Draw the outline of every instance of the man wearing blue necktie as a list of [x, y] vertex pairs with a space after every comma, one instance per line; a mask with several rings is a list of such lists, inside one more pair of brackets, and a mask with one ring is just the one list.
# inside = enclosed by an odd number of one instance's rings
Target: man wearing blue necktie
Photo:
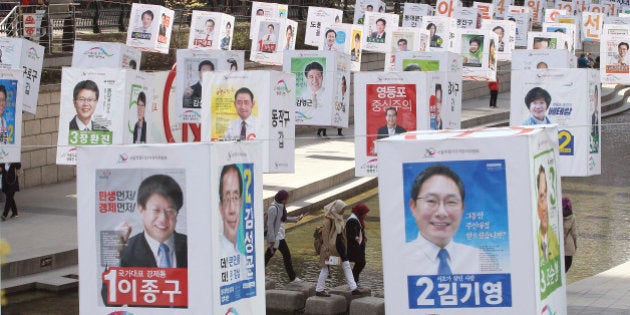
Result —
[[[454, 274], [475, 274], [496, 269], [496, 258], [491, 257], [483, 251], [477, 248], [454, 242], [453, 237], [459, 228], [464, 211], [465, 187], [460, 177], [451, 169], [445, 165], [437, 164], [425, 169], [417, 175], [411, 188], [410, 208], [415, 220], [420, 234], [411, 247], [413, 251], [408, 257], [414, 262], [414, 269], [425, 274], [449, 275]], [[479, 263], [484, 261], [484, 267]]]
[[[130, 238], [122, 250], [120, 267], [147, 267], [170, 268], [187, 268], [187, 235], [175, 232], [178, 213], [183, 204], [183, 193], [178, 183], [168, 175], [158, 174], [149, 177], [142, 181], [138, 189], [137, 196], [138, 209], [144, 225], [144, 231]], [[124, 225], [125, 235], [124, 239], [131, 233], [131, 227]]]

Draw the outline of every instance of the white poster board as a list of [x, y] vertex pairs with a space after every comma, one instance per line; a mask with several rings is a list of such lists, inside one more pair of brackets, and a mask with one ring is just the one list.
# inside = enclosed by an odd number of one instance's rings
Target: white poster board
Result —
[[168, 54], [170, 45], [170, 40], [174, 17], [174, 11], [161, 6], [145, 4], [133, 3], [132, 5], [126, 43], [129, 46], [142, 50], [154, 52], [158, 52], [164, 54]]
[[[296, 84], [296, 102], [294, 107], [296, 120], [296, 125], [326, 126], [346, 128], [348, 119], [349, 111], [350, 64], [350, 56], [339, 52], [321, 51], [309, 51], [299, 50], [286, 53], [283, 70], [295, 74]], [[346, 80], [346, 90], [344, 93], [342, 82]]]
[[275, 71], [241, 71], [237, 72], [206, 72], [203, 76], [204, 87], [209, 85], [209, 89], [204, 88], [202, 92], [202, 103], [211, 105], [202, 107], [201, 118], [201, 141], [234, 140], [255, 140], [263, 143], [261, 155], [262, 171], [268, 173], [290, 173], [294, 171], [295, 126], [296, 120], [293, 112], [295, 100], [295, 76], [290, 73]]
[[152, 128], [164, 128], [153, 123], [151, 113], [153, 109], [152, 103], [154, 91], [154, 81], [153, 74], [140, 71], [135, 72], [129, 72], [129, 78], [132, 83], [129, 87], [127, 105], [125, 109], [125, 124], [123, 130], [123, 143], [128, 144], [134, 143], [138, 144], [153, 143], [150, 134], [155, 132]]
[[283, 52], [294, 48], [294, 40], [288, 40], [289, 28], [292, 30], [297, 30], [297, 22], [285, 19], [260, 18], [262, 19], [255, 19], [257, 26], [254, 30], [250, 56], [250, 60], [258, 63], [276, 65], [282, 65], [283, 56]]
[[176, 96], [177, 102], [173, 105], [177, 110], [177, 121], [183, 123], [197, 123], [201, 122], [202, 90], [204, 86], [202, 83], [202, 74], [207, 71], [232, 71], [243, 70], [244, 66], [244, 51], [223, 51], [209, 50], [177, 49], [177, 56]]
[[509, 10], [509, 6], [513, 5], [514, 0], [492, 0], [492, 3], [495, 9], [495, 18], [498, 19], [503, 19]]
[[235, 20], [234, 16], [228, 15], [223, 13], [193, 10], [192, 13], [188, 45], [188, 49], [221, 50], [231, 50], [233, 35], [233, 31], [235, 28]]
[[379, 52], [389, 52], [392, 37], [389, 33], [398, 27], [399, 23], [399, 16], [396, 14], [366, 12], [363, 27], [363, 40], [362, 45], [364, 50]]
[[528, 35], [527, 49], [541, 50], [550, 49], [567, 49], [568, 47], [567, 38], [566, 34], [558, 32], [529, 32]]
[[455, 20], [448, 17], [442, 16], [427, 16], [423, 18], [421, 28], [429, 31], [429, 36], [430, 44], [428, 50], [431, 51], [446, 51], [449, 46], [449, 40], [450, 30], [455, 28]]
[[464, 29], [475, 29], [480, 28], [482, 19], [481, 14], [477, 8], [473, 7], [456, 7], [453, 13], [452, 17], [455, 21], [456, 27]]
[[576, 47], [574, 40], [576, 37], [576, 24], [561, 23], [545, 22], [542, 27], [543, 32], [555, 32], [565, 34], [565, 38], [566, 43], [565, 48], [568, 47], [568, 50], [573, 54], [575, 53]]
[[402, 27], [420, 27], [423, 17], [433, 15], [433, 9], [430, 5], [426, 4], [414, 3], [409, 3], [405, 2], [403, 6]]
[[[379, 156], [378, 168], [379, 196], [393, 196], [380, 202], [380, 209], [384, 215], [381, 220], [385, 298], [385, 313], [390, 314], [502, 314], [543, 314], [545, 308], [551, 308], [557, 314], [566, 314], [566, 285], [564, 274], [559, 268], [562, 262], [561, 212], [558, 205], [561, 195], [560, 176], [552, 171], [558, 166], [555, 138], [556, 128], [516, 129], [501, 128], [476, 130], [432, 132], [418, 131], [377, 141]], [[549, 255], [550, 262], [539, 260], [537, 248], [537, 205], [536, 172], [541, 160], [544, 160], [548, 180], [547, 199], [540, 201], [548, 211], [549, 239], [554, 239], [554, 256]], [[551, 268], [557, 271], [554, 279], [538, 277], [542, 271], [546, 276]], [[553, 285], [540, 289], [543, 280], [553, 280]], [[437, 214], [435, 208], [442, 212], [441, 216]]]
[[44, 47], [25, 39], [9, 37], [2, 37], [0, 40], [0, 67], [17, 69], [21, 71], [24, 78], [20, 89], [21, 109], [32, 114], [36, 114], [37, 103], [43, 66], [44, 52]]
[[19, 92], [24, 89], [23, 84], [25, 79], [22, 74], [22, 71], [15, 69], [0, 69], [0, 153], [0, 163], [16, 163], [21, 162], [22, 118], [22, 107], [24, 94]]
[[[223, 314], [234, 308], [249, 314], [265, 306], [264, 285], [264, 263], [262, 251], [256, 249], [263, 239], [262, 176], [259, 165], [260, 147], [259, 143], [220, 143], [208, 144], [82, 147], [79, 151], [80, 159], [85, 162], [78, 165], [78, 205], [82, 210], [78, 215], [80, 260], [80, 313], [125, 312], [130, 309], [135, 314], [179, 314], [202, 313]], [[169, 248], [166, 256], [158, 249], [154, 253], [151, 246]], [[225, 251], [231, 243], [234, 235], [237, 246]], [[159, 224], [165, 229], [156, 229], [152, 223]], [[203, 291], [208, 294], [192, 294]]]
[[515, 42], [516, 46], [521, 47], [527, 47], [527, 35], [531, 28], [531, 13], [527, 12], [508, 12], [506, 19], [515, 22], [516, 26], [515, 33]]
[[315, 46], [319, 47], [325, 35], [324, 31], [331, 25], [335, 23], [342, 23], [343, 12], [337, 9], [309, 6], [308, 10], [306, 26], [305, 39], [304, 43], [307, 45]]
[[325, 28], [324, 38], [319, 46], [319, 50], [325, 50], [342, 52], [350, 55], [351, 67], [351, 71], [360, 71], [362, 47], [361, 45], [361, 41], [363, 33], [363, 28], [361, 25], [340, 23], [341, 24], [334, 24], [329, 27]]
[[602, 83], [621, 84], [630, 84], [630, 58], [628, 55], [630, 40], [630, 25], [614, 24], [605, 24], [603, 30], [602, 39], [600, 45], [600, 57], [601, 59], [600, 72]]
[[254, 39], [253, 34], [256, 25], [258, 24], [256, 20], [258, 19], [271, 18], [275, 18], [286, 19], [288, 15], [288, 5], [284, 4], [262, 2], [252, 1], [251, 4], [250, 33], [250, 39]]
[[516, 44], [516, 26], [515, 22], [508, 20], [483, 20], [481, 29], [485, 30], [489, 30], [493, 32], [497, 35], [497, 42], [496, 46], [497, 60], [501, 60], [506, 61], [512, 60], [512, 52], [514, 51]]
[[512, 61], [511, 65], [513, 70], [547, 69], [575, 68], [576, 64], [572, 60], [574, 56], [566, 50], [554, 49], [533, 50], [525, 49], [519, 49], [512, 52]]
[[72, 62], [72, 67], [89, 68], [108, 67], [130, 69], [139, 69], [141, 60], [141, 51], [132, 47], [127, 46], [121, 43], [109, 42], [75, 41], [73, 49]]
[[582, 21], [581, 25], [582, 33], [582, 41], [591, 42], [599, 42], [603, 25], [604, 14], [600, 13], [582, 12]]
[[392, 32], [390, 32], [392, 37], [390, 52], [385, 55], [384, 71], [392, 71], [394, 67], [397, 52], [414, 51], [425, 51], [429, 45], [428, 37], [429, 32], [420, 28], [399, 27]]
[[449, 51], [462, 54], [463, 76], [463, 80], [482, 81], [495, 81], [496, 75], [497, 58], [496, 51], [496, 45], [498, 37], [494, 32], [485, 30], [469, 29], [456, 29], [451, 31], [451, 38], [453, 38]]
[[600, 140], [601, 102], [600, 80], [597, 71], [590, 69], [545, 69], [512, 71], [511, 92], [510, 126], [521, 126], [545, 124], [557, 124], [560, 156], [558, 168], [560, 176], [589, 176], [601, 174], [601, 144]]
[[436, 1], [435, 10], [435, 16], [437, 16], [452, 17], [455, 9], [457, 7], [463, 6], [462, 5], [461, 1], [457, 0], [438, 0]]
[[128, 96], [133, 83], [129, 76], [134, 70], [129, 70], [110, 68], [66, 68], [62, 68], [62, 77], [56, 163], [67, 165], [76, 165], [77, 146], [90, 145], [100, 145], [119, 144], [123, 143], [123, 128], [125, 124], [124, 115], [126, 106], [119, 106], [123, 104], [129, 104], [130, 96]]
[[378, 0], [356, 0], [355, 3], [354, 13], [353, 20], [353, 24], [357, 24], [362, 25], [365, 21], [365, 14], [368, 12], [379, 12], [384, 13], [386, 4], [382, 1]]

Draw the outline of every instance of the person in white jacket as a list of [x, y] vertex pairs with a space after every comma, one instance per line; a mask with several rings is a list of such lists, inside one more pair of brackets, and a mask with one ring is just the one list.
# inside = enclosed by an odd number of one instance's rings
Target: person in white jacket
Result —
[[297, 277], [292, 265], [291, 254], [285, 238], [285, 222], [297, 222], [302, 219], [303, 215], [296, 217], [289, 217], [287, 214], [286, 206], [289, 194], [286, 190], [279, 190], [275, 196], [274, 199], [267, 212], [267, 216], [265, 224], [267, 225], [266, 237], [267, 241], [267, 248], [265, 254], [265, 267], [278, 249], [283, 257], [284, 265], [290, 281], [295, 282], [301, 281], [301, 279]]

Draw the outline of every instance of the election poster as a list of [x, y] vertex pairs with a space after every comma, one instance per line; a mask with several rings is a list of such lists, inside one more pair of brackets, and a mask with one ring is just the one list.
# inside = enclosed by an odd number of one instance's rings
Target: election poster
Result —
[[385, 60], [384, 71], [392, 71], [395, 65], [396, 54], [397, 52], [416, 51], [425, 51], [429, 45], [428, 38], [428, 31], [418, 28], [400, 27], [391, 32], [392, 38], [390, 52], [385, 54]]
[[497, 58], [497, 46], [498, 36], [493, 32], [487, 30], [467, 29], [455, 29], [450, 32], [453, 39], [450, 43], [449, 51], [462, 54], [463, 80], [482, 81], [495, 81], [496, 76]]
[[26, 39], [10, 37], [2, 37], [0, 40], [0, 68], [8, 68], [17, 69], [21, 71], [23, 75], [22, 86], [18, 91], [21, 95], [21, 104], [22, 110], [32, 114], [36, 114], [37, 103], [42, 72], [44, 55], [44, 47]]
[[268, 18], [256, 19], [257, 25], [254, 30], [254, 38], [252, 41], [250, 60], [259, 63], [275, 65], [282, 65], [283, 56], [283, 52], [288, 50], [291, 44], [287, 35], [290, 25], [292, 30], [297, 30], [297, 22], [288, 19]]
[[516, 43], [516, 25], [514, 21], [506, 20], [489, 20], [483, 19], [481, 29], [485, 30], [489, 30], [493, 32], [497, 35], [496, 52], [498, 61], [508, 61], [513, 60], [512, 53], [515, 49]]
[[603, 28], [602, 39], [600, 45], [600, 54], [601, 62], [600, 71], [602, 83], [617, 84], [630, 84], [630, 58], [628, 54], [630, 40], [630, 25], [612, 24], [605, 24]]
[[384, 13], [385, 11], [386, 4], [384, 1], [376, 0], [355, 0], [355, 6], [353, 20], [353, 24], [361, 25], [365, 24], [365, 14], [368, 12], [377, 12]]
[[[132, 306], [134, 314], [162, 314], [167, 308], [169, 314], [207, 313], [222, 314], [232, 309], [248, 313], [252, 309], [264, 305], [264, 289], [256, 283], [263, 283], [262, 252], [254, 250], [262, 238], [262, 179], [256, 158], [260, 151], [259, 143], [231, 143], [201, 144], [118, 146], [83, 147], [79, 149], [80, 160], [89, 161], [78, 165], [78, 203], [82, 210], [77, 217], [79, 223], [80, 297], [79, 305], [81, 313], [102, 313], [123, 312]], [[218, 238], [227, 235], [229, 241], [238, 239], [238, 248]], [[220, 297], [220, 292], [239, 292], [240, 296]], [[231, 281], [231, 288], [224, 290], [226, 281]], [[221, 249], [229, 249], [233, 250], [225, 256]], [[200, 159], [207, 163], [198, 163]]]
[[19, 92], [23, 90], [24, 78], [21, 71], [17, 69], [0, 69], [0, 153], [0, 163], [16, 163], [21, 162], [22, 118], [22, 101], [24, 94]]
[[202, 107], [201, 114], [201, 141], [210, 141], [257, 140], [263, 143], [260, 168], [264, 173], [290, 173], [294, 171], [295, 126], [297, 120], [295, 111], [295, 74], [276, 71], [250, 71], [228, 72], [223, 71], [211, 73], [204, 73], [203, 78], [204, 85], [211, 88], [202, 90], [202, 102], [210, 105]]
[[[349, 107], [348, 99], [350, 83], [350, 56], [339, 52], [321, 51], [293, 51], [285, 54], [284, 71], [295, 74], [296, 82], [296, 99], [295, 108], [296, 125], [325, 126], [332, 126], [343, 127], [347, 126]], [[341, 91], [343, 77], [346, 82], [346, 91]], [[345, 100], [340, 103], [341, 99]]]
[[148, 135], [154, 132], [151, 129], [158, 127], [151, 121], [152, 117], [151, 112], [153, 107], [154, 81], [152, 73], [138, 71], [136, 72], [129, 72], [129, 80], [130, 84], [127, 85], [129, 92], [125, 93], [128, 97], [126, 102], [127, 106], [125, 113], [126, 121], [123, 131], [125, 135], [122, 142], [128, 144], [132, 143], [136, 144], [153, 143], [158, 142], [149, 142], [153, 139]]
[[[394, 71], [431, 71], [429, 79], [434, 85], [429, 84], [428, 91], [432, 92], [427, 100], [429, 105], [430, 113], [430, 129], [438, 130], [441, 129], [459, 129], [461, 126], [462, 82], [462, 57], [457, 54], [445, 51], [443, 52], [396, 52], [396, 63]], [[433, 72], [440, 72], [439, 74]]]
[[549, 8], [545, 10], [544, 22], [547, 23], [554, 23], [558, 22], [557, 17], [559, 16], [563, 16], [567, 15], [567, 10], [563, 9], [553, 9]]
[[428, 51], [446, 51], [449, 46], [449, 40], [450, 30], [456, 28], [455, 20], [448, 17], [440, 16], [427, 16], [422, 19], [422, 24], [421, 28], [429, 31], [429, 44]]
[[481, 19], [486, 20], [490, 20], [494, 19], [494, 12], [495, 8], [493, 4], [491, 3], [480, 2], [474, 1], [473, 3], [473, 7], [477, 9], [480, 15]]
[[142, 50], [161, 53], [168, 54], [174, 16], [174, 11], [161, 6], [147, 4], [133, 3], [132, 6], [127, 34], [126, 45], [132, 47]]
[[429, 117], [427, 79], [428, 74], [424, 73], [385, 72], [379, 73], [372, 72], [368, 73], [360, 72], [355, 74], [354, 112], [355, 122], [355, 158], [357, 165], [355, 172], [355, 176], [374, 176], [378, 175], [377, 163], [378, 159], [375, 145], [375, 141], [397, 134], [429, 127]]
[[364, 50], [385, 53], [389, 52], [392, 39], [391, 32], [397, 28], [399, 24], [399, 17], [397, 14], [393, 14], [373, 12], [366, 12], [363, 27], [363, 33], [364, 35], [362, 45]]
[[141, 51], [132, 47], [127, 46], [121, 43], [109, 42], [81, 41], [74, 41], [72, 60], [72, 67], [87, 68], [94, 68], [105, 67], [131, 69], [140, 69], [141, 55]]
[[[391, 183], [379, 186], [379, 194], [393, 197], [380, 203], [382, 213], [386, 214], [381, 220], [386, 314], [401, 314], [509, 314], [513, 313], [544, 314], [543, 309], [551, 307], [558, 314], [566, 314], [565, 281], [542, 299], [539, 285], [534, 276], [539, 273], [534, 244], [536, 243], [534, 190], [535, 180], [531, 170], [540, 148], [551, 149], [551, 157], [558, 153], [553, 150], [557, 130], [553, 128], [490, 128], [490, 129], [442, 131], [438, 133], [430, 131], [416, 131], [400, 136], [395, 136], [376, 142], [379, 154], [378, 172], [379, 182]], [[515, 170], [509, 165], [525, 165]], [[550, 165], [556, 166], [556, 161], [551, 159]]]
[[192, 13], [189, 37], [188, 42], [188, 49], [217, 50], [231, 50], [232, 41], [235, 24], [235, 20], [234, 16], [222, 13], [205, 11], [193, 10]]
[[176, 97], [178, 101], [173, 105], [177, 110], [177, 121], [183, 123], [199, 123], [200, 121], [202, 103], [201, 101], [203, 84], [202, 83], [202, 77], [204, 72], [222, 71], [236, 71], [244, 67], [244, 51], [229, 51], [182, 49], [178, 49], [176, 54], [177, 62], [176, 91]]
[[576, 49], [576, 45], [574, 41], [576, 37], [576, 24], [559, 23], [545, 22], [542, 27], [543, 32], [550, 32], [548, 33], [555, 32], [561, 34], [565, 34], [565, 49], [569, 51], [574, 54]]
[[569, 50], [567, 39], [567, 35], [563, 33], [559, 32], [529, 32], [527, 40], [527, 49], [541, 50], [550, 49], [562, 49]]
[[433, 9], [430, 5], [426, 4], [416, 3], [410, 3], [406, 2], [403, 4], [402, 27], [420, 27], [422, 20], [424, 16], [429, 16], [433, 15]]
[[495, 9], [495, 18], [498, 19], [504, 19], [509, 10], [509, 6], [513, 5], [515, 1], [511, 0], [492, 0], [491, 2], [493, 5]]
[[547, 1], [541, 0], [529, 0], [524, 3], [524, 6], [530, 9], [530, 11], [532, 14], [532, 22], [535, 23], [542, 23], [544, 19], [544, 15], [543, 13], [544, 11], [547, 7]]
[[123, 143], [123, 126], [125, 107], [119, 105], [128, 103], [128, 99], [125, 95], [131, 83], [128, 79], [129, 72], [134, 70], [124, 70], [113, 68], [72, 68], [62, 68], [62, 77], [58, 136], [57, 145], [57, 155], [56, 160], [57, 164], [76, 165], [76, 147], [87, 145], [100, 145], [119, 144]]
[[577, 15], [579, 6], [578, 7], [577, 1], [573, 1], [555, 0], [555, 9], [548, 9], [549, 13], [550, 14], [545, 13], [545, 21], [547, 21], [547, 17], [549, 14], [553, 20], [553, 13], [557, 11], [557, 10], [564, 11], [566, 12], [561, 15]]
[[463, 29], [476, 29], [481, 27], [481, 21], [482, 19], [481, 14], [476, 7], [456, 7], [451, 17], [455, 20], [456, 27]]
[[338, 9], [309, 6], [308, 10], [304, 43], [307, 45], [319, 47], [327, 34], [323, 32], [331, 25], [335, 23], [342, 23], [343, 11]]
[[547, 69], [576, 68], [576, 63], [571, 61], [574, 56], [566, 50], [554, 49], [535, 50], [529, 49], [517, 49], [512, 52], [512, 61], [511, 65], [513, 70]]
[[527, 35], [531, 29], [531, 13], [527, 12], [507, 12], [507, 20], [514, 21], [516, 25], [515, 34], [515, 42], [516, 46], [521, 47], [527, 47], [527, 40], [528, 36]]
[[458, 0], [437, 0], [435, 6], [435, 16], [452, 17], [455, 10], [455, 8], [460, 7], [462, 6], [462, 2]]
[[574, 30], [574, 35], [573, 40], [576, 50], [582, 49], [582, 28], [580, 27], [581, 23], [581, 15], [575, 15], [577, 16], [569, 15], [562, 15], [556, 17], [557, 23], [567, 24], [571, 25]]
[[264, 2], [252, 1], [251, 4], [250, 33], [250, 39], [254, 40], [253, 34], [255, 29], [255, 25], [258, 25], [257, 19], [271, 18], [275, 18], [286, 19], [288, 15], [288, 4], [270, 3]]
[[345, 53], [350, 55], [351, 67], [351, 71], [360, 71], [361, 59], [361, 53], [362, 51], [361, 44], [363, 32], [363, 28], [359, 25], [342, 23], [333, 24], [325, 28], [325, 35], [319, 46], [319, 50], [336, 51]]
[[558, 125], [559, 162], [557, 170], [561, 176], [589, 176], [601, 174], [601, 145], [600, 140], [601, 104], [601, 95], [599, 75], [596, 70], [590, 69], [550, 69], [516, 70], [512, 72], [511, 93], [510, 126], [524, 126], [554, 124]]

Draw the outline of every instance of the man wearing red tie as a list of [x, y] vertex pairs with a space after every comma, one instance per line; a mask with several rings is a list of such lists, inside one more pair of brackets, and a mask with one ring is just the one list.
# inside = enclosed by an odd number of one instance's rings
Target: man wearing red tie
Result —
[[214, 37], [214, 31], [215, 23], [213, 19], [208, 19], [205, 23], [205, 35], [201, 38], [199, 38], [195, 39], [194, 46], [199, 47], [212, 47], [212, 45]]
[[264, 52], [268, 52], [271, 53], [275, 52], [277, 43], [276, 36], [274, 33], [274, 29], [275, 29], [273, 24], [269, 24], [267, 27], [268, 33], [264, 35], [263, 34], [262, 42], [262, 46], [261, 50]]
[[223, 138], [226, 140], [250, 140], [256, 138], [256, 132], [257, 118], [252, 113], [255, 103], [253, 92], [248, 87], [242, 87], [236, 91], [234, 106], [239, 117], [230, 122], [227, 129], [224, 134]]

